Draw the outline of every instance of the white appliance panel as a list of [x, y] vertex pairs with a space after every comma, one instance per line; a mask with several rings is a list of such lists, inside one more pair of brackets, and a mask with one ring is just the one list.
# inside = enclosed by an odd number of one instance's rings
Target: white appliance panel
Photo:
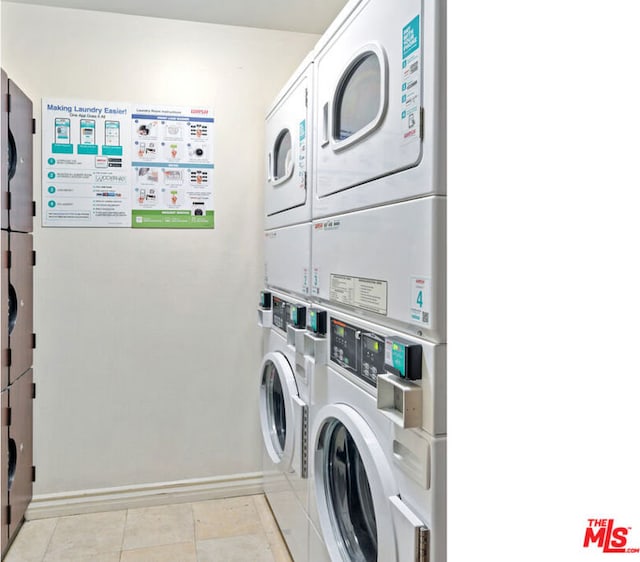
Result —
[[446, 201], [444, 197], [429, 197], [337, 216], [313, 222], [312, 239], [313, 255], [311, 293], [313, 299], [358, 315], [380, 324], [439, 343], [446, 341], [445, 311], [446, 255], [445, 239]]
[[[332, 560], [346, 562], [353, 559], [363, 559], [380, 562], [412, 562], [418, 558], [407, 558], [407, 552], [415, 551], [422, 542], [427, 550], [425, 560], [446, 561], [446, 437], [435, 438], [420, 430], [400, 430], [415, 434], [424, 444], [417, 453], [423, 453], [426, 479], [419, 482], [402, 469], [394, 449], [395, 431], [390, 421], [376, 411], [374, 398], [330, 367], [327, 371], [328, 405], [321, 409], [312, 429], [313, 462], [315, 469], [315, 493], [321, 530]], [[341, 509], [346, 504], [350, 509]]]
[[345, 10], [342, 25], [332, 26], [316, 47], [316, 90], [315, 110], [316, 120], [313, 217], [317, 218], [348, 211], [429, 194], [444, 194], [446, 190], [445, 165], [445, 120], [444, 3], [439, 0], [410, 0], [394, 3], [383, 0], [363, 0], [350, 10]]
[[311, 214], [309, 188], [311, 180], [312, 130], [312, 87], [313, 69], [310, 57], [307, 57], [280, 93], [274, 105], [267, 116], [265, 126], [266, 165], [267, 169], [265, 188], [265, 228], [269, 229], [309, 221]]
[[310, 290], [311, 228], [311, 224], [307, 223], [268, 231], [264, 232], [265, 285], [270, 288], [308, 298]]
[[[392, 371], [385, 370], [386, 350], [387, 342], [402, 341], [407, 344], [421, 346], [420, 379], [406, 381], [421, 390], [421, 401], [422, 419], [420, 427], [431, 435], [440, 436], [446, 435], [447, 429], [446, 352], [447, 344], [438, 344], [413, 337], [393, 329], [332, 310], [328, 310], [328, 333], [329, 343], [326, 361], [330, 367], [373, 396], [377, 396], [379, 384], [374, 384], [375, 377], [368, 378], [368, 373], [373, 371], [373, 365], [377, 362], [375, 374], [383, 375]], [[356, 356], [355, 364], [347, 365], [339, 358], [351, 355], [347, 352], [340, 352], [341, 344], [335, 341], [334, 330], [334, 320], [348, 332], [351, 327], [356, 328], [358, 336], [355, 341], [358, 348], [350, 357]], [[371, 352], [367, 358], [366, 341], [380, 341], [379, 357], [384, 358], [381, 363], [371, 359]], [[398, 459], [404, 451], [415, 448], [410, 440], [408, 445], [401, 436], [414, 434], [398, 431]], [[313, 394], [320, 394], [316, 387], [326, 384], [322, 379], [314, 383]], [[341, 343], [346, 343], [347, 338], [343, 338]], [[366, 374], [361, 372], [364, 367]]]

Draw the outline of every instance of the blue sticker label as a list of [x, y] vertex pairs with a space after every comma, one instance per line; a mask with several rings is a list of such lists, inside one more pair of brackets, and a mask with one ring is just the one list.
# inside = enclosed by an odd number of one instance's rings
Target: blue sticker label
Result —
[[400, 373], [402, 377], [406, 376], [405, 368], [406, 362], [405, 346], [394, 343], [392, 345], [392, 366], [397, 369]]
[[408, 24], [403, 29], [403, 35], [402, 39], [403, 43], [403, 59], [408, 57], [409, 55], [418, 50], [420, 41], [420, 16], [418, 15]]
[[306, 138], [306, 120], [303, 120], [300, 124], [299, 137], [300, 142]]

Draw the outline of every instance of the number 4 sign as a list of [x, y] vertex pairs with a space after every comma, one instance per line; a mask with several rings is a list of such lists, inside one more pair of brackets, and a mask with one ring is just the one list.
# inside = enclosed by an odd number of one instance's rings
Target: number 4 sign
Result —
[[411, 321], [427, 327], [431, 327], [431, 279], [423, 277], [411, 277], [411, 289], [410, 293], [411, 297], [410, 308]]

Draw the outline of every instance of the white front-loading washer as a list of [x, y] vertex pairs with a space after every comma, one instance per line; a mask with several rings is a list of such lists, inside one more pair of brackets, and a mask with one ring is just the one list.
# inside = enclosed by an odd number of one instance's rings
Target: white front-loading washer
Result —
[[312, 231], [311, 297], [314, 301], [364, 317], [370, 320], [434, 342], [446, 342], [446, 196], [429, 196], [373, 208], [365, 209], [314, 221]]
[[[328, 404], [320, 409], [312, 430], [311, 449], [313, 456], [315, 496], [320, 527], [332, 562], [445, 562], [446, 555], [446, 437], [434, 437], [421, 430], [401, 430], [378, 410], [375, 397], [330, 366], [326, 377]], [[404, 445], [412, 440], [412, 451]], [[421, 478], [414, 478], [420, 472]]]
[[309, 221], [311, 217], [311, 200], [310, 189], [312, 166], [313, 96], [313, 53], [310, 53], [299, 66], [276, 97], [267, 114], [265, 123], [267, 172], [266, 176], [264, 201], [265, 207], [265, 230]]
[[305, 507], [296, 492], [301, 486], [296, 482], [306, 479], [306, 457], [307, 405], [300, 393], [296, 375], [295, 353], [287, 343], [286, 338], [274, 330], [270, 330], [268, 347], [260, 368], [260, 422], [264, 445], [263, 462], [263, 482], [265, 494], [295, 562], [307, 560], [308, 544], [308, 525]]
[[[311, 427], [309, 475], [310, 501], [310, 560], [373, 560], [406, 561], [423, 560], [407, 554], [411, 548], [419, 548], [419, 541], [407, 542], [414, 533], [437, 543], [429, 548], [434, 560], [444, 560], [444, 479], [446, 427], [446, 345], [432, 343], [336, 310], [318, 308], [315, 313], [325, 313], [327, 337], [323, 352], [315, 351], [315, 370], [310, 407]], [[366, 494], [353, 481], [354, 489], [346, 487], [338, 494], [345, 497], [342, 514], [355, 520], [341, 523], [329, 512], [333, 507], [327, 494], [331, 486], [327, 465], [331, 457], [319, 439], [324, 427], [328, 432], [331, 406], [342, 405], [346, 421], [340, 421], [351, 432], [360, 432], [361, 447], [384, 452], [382, 456], [369, 452], [360, 453], [360, 470], [366, 469], [363, 475], [355, 471], [357, 463], [350, 465], [353, 478], [371, 477], [370, 487], [385, 486], [401, 496], [383, 503], [378, 490], [378, 504], [361, 505], [361, 514], [348, 512], [347, 507], [356, 505]], [[380, 533], [373, 533], [371, 524], [357, 518], [372, 516], [381, 523]], [[312, 541], [314, 530], [321, 530], [326, 546]], [[347, 536], [351, 529], [364, 529], [370, 528], [363, 536]], [[366, 544], [370, 540], [379, 546], [375, 556]], [[391, 519], [395, 535], [389, 534]], [[315, 348], [308, 345], [305, 351], [310, 352]], [[373, 433], [365, 432], [367, 426]]]
[[261, 305], [258, 310], [259, 323], [266, 338], [264, 357], [260, 369], [260, 398], [259, 402], [261, 429], [264, 442], [263, 468], [265, 493], [295, 562], [308, 560], [309, 543], [308, 488], [308, 450], [309, 406], [311, 402], [312, 362], [307, 360], [304, 351], [306, 326], [309, 303], [283, 293], [265, 291], [261, 295]]
[[315, 46], [315, 113], [313, 219], [412, 198], [446, 193], [446, 169], [445, 102], [446, 84], [445, 61], [445, 0], [405, 0], [399, 3], [386, 0], [352, 0]]

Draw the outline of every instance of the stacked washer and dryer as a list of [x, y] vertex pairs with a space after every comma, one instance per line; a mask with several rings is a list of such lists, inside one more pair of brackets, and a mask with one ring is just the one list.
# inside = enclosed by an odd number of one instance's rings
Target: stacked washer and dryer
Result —
[[[265, 195], [265, 287], [259, 311], [266, 349], [261, 371], [261, 420], [267, 451], [276, 437], [285, 451], [290, 432], [295, 461], [280, 471], [291, 486], [282, 486], [304, 511], [307, 533], [281, 523], [280, 508], [272, 499], [272, 488], [265, 483], [265, 491], [295, 561], [438, 562], [446, 561], [446, 351], [445, 0], [407, 0], [398, 4], [380, 0], [350, 0], [305, 61], [306, 110], [289, 123], [274, 120], [299, 82], [300, 69], [287, 85], [267, 116], [268, 179]], [[275, 381], [277, 353], [287, 358], [295, 386]], [[272, 222], [279, 216], [296, 217], [286, 225]], [[275, 463], [279, 457], [273, 449], [268, 457]]]
[[1, 398], [2, 402], [1, 447], [1, 513], [0, 547], [2, 557], [19, 530], [32, 495], [32, 486], [35, 476], [32, 455], [33, 399], [35, 395], [32, 364], [35, 341], [33, 330], [33, 268], [35, 261], [32, 236], [35, 207], [33, 199], [33, 135], [35, 127], [31, 101], [2, 69], [1, 74], [1, 104], [2, 108], [0, 145], [1, 159], [1, 256], [2, 270], [0, 307], [2, 350]]
[[[263, 330], [264, 357], [260, 369], [260, 419], [264, 443], [263, 466], [265, 494], [295, 562], [308, 560], [310, 544], [309, 535], [308, 482], [308, 436], [313, 370], [305, 361], [304, 340], [310, 309], [311, 221], [311, 191], [313, 111], [311, 104], [313, 89], [313, 54], [309, 54], [277, 96], [266, 117], [266, 159], [264, 251], [265, 259], [264, 279], [265, 291], [261, 294], [258, 321]], [[315, 542], [323, 546], [318, 534]]]

